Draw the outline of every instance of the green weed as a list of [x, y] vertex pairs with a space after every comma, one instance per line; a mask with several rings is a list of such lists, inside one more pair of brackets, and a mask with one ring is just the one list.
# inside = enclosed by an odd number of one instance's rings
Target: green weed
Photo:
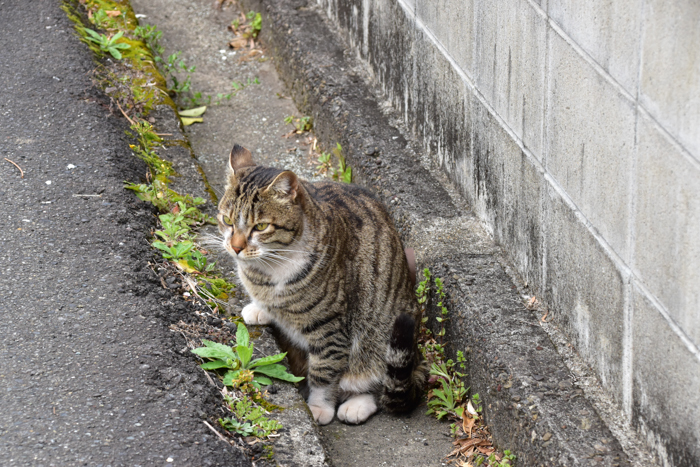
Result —
[[194, 245], [192, 241], [175, 242], [171, 245], [158, 241], [156, 241], [151, 244], [156, 248], [163, 251], [162, 255], [164, 258], [176, 261], [187, 257], [190, 252], [194, 247]]
[[262, 28], [262, 17], [260, 13], [253, 11], [249, 11], [245, 16], [243, 24], [239, 18], [234, 19], [231, 23], [231, 28], [236, 35], [244, 42], [251, 39], [256, 40]]
[[332, 150], [333, 154], [338, 158], [338, 167], [332, 175], [332, 180], [340, 181], [346, 183], [352, 183], [352, 169], [346, 162], [343, 152], [342, 146], [338, 142], [336, 148]]
[[216, 96], [209, 95], [205, 95], [200, 92], [195, 92], [190, 95], [192, 96], [185, 96], [182, 101], [189, 107], [208, 105], [212, 104], [215, 105], [219, 105], [229, 100], [246, 87], [255, 84], [260, 84], [260, 80], [256, 77], [252, 79], [249, 78], [247, 84], [234, 81], [231, 84], [232, 91], [225, 93], [217, 93]]
[[212, 360], [200, 365], [204, 370], [227, 370], [223, 377], [224, 385], [239, 389], [245, 385], [251, 385], [259, 390], [262, 385], [272, 384], [270, 377], [291, 382], [303, 381], [304, 377], [297, 377], [289, 373], [283, 365], [277, 364], [286, 357], [286, 352], [252, 360], [253, 350], [253, 344], [250, 340], [248, 331], [244, 324], [238, 323], [235, 348], [207, 340], [203, 340], [204, 347], [193, 349], [192, 352], [201, 357]]
[[234, 401], [230, 396], [226, 396], [226, 401], [234, 417], [227, 417], [219, 420], [220, 425], [225, 429], [239, 434], [243, 436], [255, 436], [261, 438], [266, 438], [284, 426], [275, 420], [268, 419], [265, 415], [265, 411], [262, 407], [255, 405], [253, 401], [245, 398]]
[[[427, 328], [428, 316], [421, 318], [421, 329], [419, 343], [419, 348], [430, 365], [430, 370], [427, 414], [431, 414], [440, 419], [451, 420], [450, 431], [453, 436], [462, 440], [475, 437], [474, 430], [488, 434], [487, 428], [480, 415], [483, 409], [479, 393], [472, 394], [471, 398], [467, 397], [470, 388], [465, 386], [463, 380], [466, 376], [466, 359], [462, 351], [456, 352], [457, 362], [445, 358], [445, 350], [442, 339], [445, 335], [445, 325], [448, 319], [449, 312], [445, 304], [446, 295], [442, 279], [433, 275], [426, 267], [423, 271], [423, 280], [419, 282], [416, 291], [416, 296], [424, 314], [431, 294], [437, 301], [436, 305], [439, 311], [436, 321], [440, 329], [434, 334]], [[513, 467], [516, 456], [505, 450], [503, 456], [493, 453], [488, 457], [473, 449], [469, 455], [464, 454], [469, 461], [473, 461], [479, 466], [484, 464], [491, 467]], [[440, 337], [440, 343], [436, 342], [435, 337]], [[481, 439], [490, 439], [480, 434]]]
[[122, 54], [120, 50], [128, 49], [132, 47], [128, 44], [123, 42], [118, 42], [124, 34], [122, 30], [111, 36], [106, 36], [105, 34], [101, 34], [89, 28], [84, 28], [84, 31], [90, 36], [85, 38], [97, 44], [99, 48], [102, 52], [108, 52], [114, 58], [118, 60], [122, 59]]
[[250, 11], [246, 16], [249, 21], [250, 27], [250, 34], [253, 39], [256, 39], [260, 32], [262, 27], [262, 18], [261, 14], [253, 11]]
[[319, 165], [317, 165], [316, 170], [317, 168], [316, 175], [325, 174], [329, 172], [332, 168], [331, 154], [326, 152], [322, 152], [320, 156], [318, 157], [318, 161]]
[[[451, 415], [459, 419], [463, 417], [465, 407], [464, 405], [468, 389], [461, 380], [466, 374], [454, 370], [454, 364], [451, 359], [446, 362], [434, 362], [431, 364], [430, 375], [434, 377], [441, 385], [441, 389], [433, 389], [429, 397], [427, 414], [435, 414], [436, 418], [440, 419], [446, 415]], [[463, 370], [465, 366], [463, 357], [459, 364]]]
[[296, 128], [291, 133], [301, 134], [309, 131], [313, 128], [313, 124], [312, 117], [306, 116], [299, 117], [292, 115], [285, 117], [284, 122], [287, 124], [291, 124]]

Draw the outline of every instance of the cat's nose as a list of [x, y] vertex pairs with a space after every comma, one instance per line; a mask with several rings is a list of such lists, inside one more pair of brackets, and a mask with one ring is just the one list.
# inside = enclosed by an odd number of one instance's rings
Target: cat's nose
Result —
[[239, 233], [234, 233], [230, 240], [230, 246], [233, 251], [238, 255], [247, 245], [245, 236], [244, 236]]

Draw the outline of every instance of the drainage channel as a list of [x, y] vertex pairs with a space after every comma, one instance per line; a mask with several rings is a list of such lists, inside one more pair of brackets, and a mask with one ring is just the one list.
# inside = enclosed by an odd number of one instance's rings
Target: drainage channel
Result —
[[[238, 8], [225, 1], [221, 8], [209, 1], [187, 0], [131, 0], [132, 5], [142, 24], [153, 24], [164, 33], [159, 43], [165, 47], [164, 57], [181, 51], [179, 58], [188, 66], [197, 66], [191, 74], [191, 91], [203, 95], [199, 102], [189, 102], [189, 107], [209, 103], [202, 122], [186, 127], [186, 134], [211, 187], [219, 197], [224, 193], [227, 157], [233, 144], [238, 143], [251, 150], [257, 164], [289, 169], [308, 180], [318, 180], [326, 175], [317, 175], [318, 155], [313, 153], [314, 140], [312, 133], [292, 133], [302, 115], [288, 96], [275, 68], [274, 60], [261, 48], [231, 49], [228, 44], [234, 36], [228, 28], [234, 20], [244, 21]], [[318, 427], [311, 419], [300, 396], [290, 387], [286, 386], [272, 397], [272, 402], [287, 408], [278, 417], [285, 427], [274, 446], [275, 460], [279, 465], [313, 466], [331, 464], [335, 466], [374, 465], [399, 466], [445, 466], [444, 456], [452, 450], [449, 426], [425, 415], [425, 403], [406, 417], [380, 413], [361, 426], [345, 425], [336, 420], [325, 427]], [[268, 332], [263, 332], [255, 346], [264, 349], [266, 354], [278, 351]], [[236, 298], [230, 303], [232, 311], [240, 312], [246, 298]], [[232, 267], [232, 263], [222, 256], [218, 262]], [[291, 124], [284, 121], [294, 116]]]

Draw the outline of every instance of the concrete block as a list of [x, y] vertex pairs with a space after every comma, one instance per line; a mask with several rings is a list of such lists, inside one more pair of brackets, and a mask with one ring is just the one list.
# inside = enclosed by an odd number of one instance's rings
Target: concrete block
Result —
[[556, 33], [550, 36], [550, 89], [547, 116], [547, 169], [569, 195], [580, 210], [625, 261], [629, 261], [630, 254], [628, 245], [630, 184], [629, 180], [634, 154], [635, 106], [618, 93], [611, 83], [605, 80]]
[[700, 466], [700, 359], [691, 353], [669, 326], [665, 319], [641, 291], [635, 287], [633, 291], [634, 296], [633, 341], [634, 350], [633, 371], [633, 422], [646, 438], [648, 442], [658, 453], [664, 466]]
[[416, 56], [415, 68], [416, 72], [414, 105], [407, 115], [407, 119], [414, 119], [413, 125], [423, 146], [433, 159], [435, 164], [443, 169], [460, 186], [461, 190], [471, 202], [475, 196], [471, 177], [471, 139], [472, 113], [470, 106], [473, 93], [458, 72], [424, 32], [417, 31], [415, 44]]
[[545, 75], [546, 22], [526, 0], [509, 1], [505, 0], [475, 0], [475, 33], [474, 78], [479, 90], [512, 130], [538, 158], [542, 159], [542, 129]]
[[546, 199], [545, 229], [546, 233], [546, 300], [557, 324], [572, 338], [579, 353], [595, 371], [604, 387], [609, 390], [618, 402], [622, 402], [622, 363], [623, 349], [624, 295], [625, 279], [621, 273], [577, 215], [563, 200], [553, 188], [549, 187]]
[[363, 39], [363, 48], [368, 49], [365, 57], [370, 63], [380, 86], [393, 105], [405, 116], [413, 107], [414, 89], [414, 18], [407, 13], [397, 2], [389, 2], [377, 1], [376, 4], [369, 0], [363, 8], [369, 8], [369, 15], [366, 21], [365, 39]]
[[473, 76], [474, 72], [473, 66], [474, 36], [473, 28], [474, 24], [474, 0], [418, 0], [416, 7], [416, 14], [437, 38], [457, 63], [469, 76]]
[[574, 0], [550, 0], [548, 14], [574, 42], [585, 51], [605, 70], [632, 95], [636, 95], [637, 90], [640, 49], [640, 28], [642, 13], [641, 0], [625, 0], [621, 1], [603, 0], [594, 0], [586, 2], [578, 2]]
[[647, 110], [698, 159], [700, 159], [700, 49], [698, 45], [700, 41], [700, 3], [693, 0], [684, 0], [676, 2], [666, 2], [662, 0], [650, 0], [645, 2], [643, 33], [642, 65], [640, 91], [640, 101]]
[[539, 293], [542, 285], [543, 248], [542, 219], [542, 202], [545, 182], [543, 174], [536, 162], [527, 157], [510, 135], [504, 130], [499, 122], [478, 99], [474, 98], [472, 105], [474, 115], [473, 134], [473, 176], [476, 186], [477, 199], [474, 208], [481, 218], [487, 220], [487, 224], [492, 226], [495, 240], [504, 247], [525, 281]]
[[636, 186], [637, 200], [634, 213], [635, 250], [634, 269], [647, 287], [663, 304], [675, 321], [696, 345], [700, 346], [700, 236], [700, 165], [692, 162], [667, 140], [648, 119], [640, 116], [639, 125], [639, 141]]

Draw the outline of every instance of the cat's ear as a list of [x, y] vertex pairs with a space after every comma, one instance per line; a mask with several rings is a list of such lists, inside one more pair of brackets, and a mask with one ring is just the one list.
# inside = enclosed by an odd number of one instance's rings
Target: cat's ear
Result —
[[229, 162], [229, 167], [234, 174], [236, 171], [245, 167], [255, 166], [256, 165], [252, 159], [252, 155], [250, 151], [237, 144], [236, 143], [230, 153]]
[[288, 197], [293, 201], [296, 199], [299, 187], [298, 177], [292, 171], [284, 171], [277, 176], [269, 186], [264, 190], [267, 192], [271, 190], [275, 192], [283, 194], [283, 196]]

